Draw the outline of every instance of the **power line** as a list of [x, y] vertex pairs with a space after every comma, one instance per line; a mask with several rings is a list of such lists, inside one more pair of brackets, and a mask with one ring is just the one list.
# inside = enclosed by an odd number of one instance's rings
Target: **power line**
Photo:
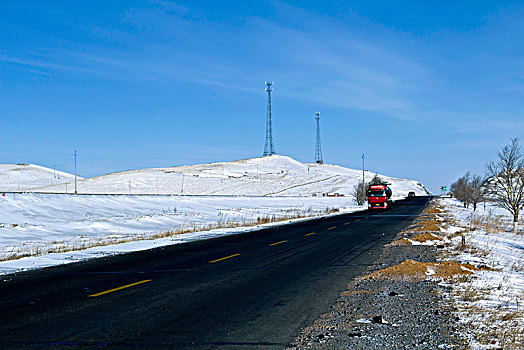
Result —
[[77, 154], [76, 149], [74, 153], [75, 167], [75, 194], [77, 194]]

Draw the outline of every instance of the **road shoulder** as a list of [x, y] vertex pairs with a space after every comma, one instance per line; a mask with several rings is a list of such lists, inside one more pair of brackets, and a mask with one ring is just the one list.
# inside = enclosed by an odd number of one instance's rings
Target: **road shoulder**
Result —
[[406, 230], [399, 233], [393, 243], [385, 246], [374, 270], [370, 269], [367, 273], [353, 280], [348, 286], [348, 290], [342, 293], [330, 310], [312, 325], [304, 330], [294, 343], [292, 349], [431, 349], [446, 348], [462, 349], [466, 346], [456, 336], [457, 327], [453, 309], [444, 302], [445, 288], [433, 274], [448, 278], [455, 278], [459, 275], [448, 266], [442, 268], [437, 263], [437, 256], [443, 245], [436, 231], [429, 236], [424, 234], [440, 228], [435, 223], [438, 218], [436, 205], [434, 200], [419, 218]]

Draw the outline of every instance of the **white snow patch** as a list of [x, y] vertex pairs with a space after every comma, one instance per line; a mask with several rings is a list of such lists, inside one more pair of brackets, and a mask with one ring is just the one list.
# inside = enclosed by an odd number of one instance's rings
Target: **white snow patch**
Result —
[[372, 322], [371, 321], [367, 319], [361, 318], [354, 321], [360, 323], [364, 323], [368, 324]]
[[[505, 211], [491, 205], [479, 206], [476, 212], [471, 209], [464, 208], [461, 203], [453, 199], [441, 199], [440, 202], [460, 226], [453, 226], [447, 229], [446, 233], [450, 235], [460, 231], [462, 233], [451, 240], [453, 244], [450, 250], [461, 245], [462, 235], [466, 238], [466, 249], [460, 250], [455, 259], [463, 263], [469, 263], [479, 268], [485, 267], [479, 271], [474, 271], [475, 276], [471, 281], [452, 284], [442, 283], [452, 288], [450, 296], [459, 309], [457, 313], [462, 323], [467, 324], [471, 332], [463, 335], [470, 340], [470, 346], [474, 349], [483, 349], [500, 348], [504, 332], [509, 332], [510, 336], [505, 341], [511, 340], [511, 335], [519, 334], [521, 338], [518, 344], [522, 345], [524, 341], [524, 239], [522, 233], [513, 235], [511, 222], [513, 218]], [[472, 224], [473, 218], [488, 223], [494, 222], [501, 218], [500, 226], [495, 232], [487, 232], [485, 228], [480, 225], [476, 227]], [[479, 341], [487, 334], [500, 333], [500, 338], [493, 338], [495, 345]], [[503, 320], [502, 315], [515, 315], [507, 320]], [[471, 295], [466, 300], [463, 295]], [[467, 272], [471, 270], [463, 267]]]
[[[338, 209], [341, 213], [365, 209], [365, 206], [357, 206], [350, 194], [362, 175], [361, 171], [325, 164], [303, 164], [289, 157], [275, 155], [232, 162], [127, 171], [85, 179], [79, 178], [78, 192], [86, 195], [70, 195], [74, 187], [74, 175], [33, 165], [0, 165], [0, 191], [25, 191], [25, 193], [7, 193], [0, 198], [0, 260], [17, 259], [0, 262], [0, 273], [8, 273], [23, 269], [43, 267], [99, 256], [143, 249], [247, 231], [258, 227], [225, 229], [220, 227], [239, 227], [265, 220], [274, 221], [288, 218], [326, 215], [326, 209]], [[389, 182], [395, 198], [404, 198], [411, 190], [420, 196], [430, 193], [417, 181], [380, 176]], [[198, 231], [169, 237], [151, 240], [167, 231]], [[324, 193], [337, 193], [345, 197], [323, 197]], [[367, 172], [365, 177], [369, 180], [376, 174]]]
[[[61, 247], [76, 250], [102, 243], [108, 246], [82, 250], [77, 253], [49, 254], [45, 257], [19, 259], [23, 268], [50, 266], [54, 260], [56, 264], [63, 263], [64, 257], [70, 257], [65, 261], [76, 260], [88, 257], [90, 252], [97, 256], [121, 250], [110, 244], [123, 240], [141, 240], [122, 245], [124, 251], [147, 249], [156, 246], [237, 233], [260, 228], [261, 225], [247, 228], [207, 229], [219, 226], [245, 226], [252, 223], [256, 223], [258, 218], [280, 218], [316, 216], [326, 215], [326, 210], [337, 209], [342, 213], [366, 209], [362, 206], [357, 206], [343, 197], [191, 197], [169, 196], [108, 196], [98, 195], [80, 196], [53, 194], [12, 193], [0, 198], [0, 211], [2, 215], [0, 229], [0, 255], [2, 259], [20, 257], [26, 255], [41, 255], [50, 249]], [[150, 240], [151, 236], [171, 230], [176, 231], [184, 229], [192, 229], [203, 232], [189, 233], [172, 236], [168, 239]], [[0, 273], [13, 272], [12, 267], [19, 264], [14, 260], [0, 262]]]

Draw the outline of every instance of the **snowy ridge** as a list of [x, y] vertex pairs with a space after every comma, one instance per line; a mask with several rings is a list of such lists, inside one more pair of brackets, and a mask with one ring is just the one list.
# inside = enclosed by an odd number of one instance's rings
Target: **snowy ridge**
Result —
[[32, 164], [0, 164], [0, 191], [8, 192], [9, 191], [21, 191], [33, 189], [40, 187], [66, 183], [74, 181], [74, 175], [64, 172]]
[[[309, 196], [325, 193], [339, 193], [349, 196], [355, 185], [361, 180], [362, 172], [334, 165], [322, 164], [303, 164], [287, 156], [273, 155], [273, 156], [226, 162], [164, 168], [159, 168], [125, 171], [94, 177], [80, 181], [78, 185], [78, 193], [99, 194], [159, 194], [261, 196]], [[384, 180], [390, 183], [395, 197], [405, 197], [410, 190], [419, 195], [429, 194], [425, 187], [417, 181], [400, 179], [379, 175]], [[37, 189], [44, 192], [66, 193], [66, 185], [62, 184]], [[375, 174], [366, 171], [366, 179], [370, 180]]]

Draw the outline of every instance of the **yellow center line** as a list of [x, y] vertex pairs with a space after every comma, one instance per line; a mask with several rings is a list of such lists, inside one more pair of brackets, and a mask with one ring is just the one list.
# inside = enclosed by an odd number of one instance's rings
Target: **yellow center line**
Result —
[[273, 246], [287, 242], [288, 242], [288, 240], [284, 240], [284, 241], [277, 242], [275, 243], [269, 244], [269, 246]]
[[350, 223], [351, 222], [347, 222], [342, 225], [349, 225]]
[[148, 279], [150, 280], [144, 280], [130, 284], [119, 287], [94, 294], [88, 296], [90, 297], [96, 297], [110, 293], [124, 289], [152, 281], [152, 280]]
[[360, 221], [360, 219], [356, 219], [358, 220], [354, 220], [356, 221]]
[[328, 230], [331, 230], [336, 228], [336, 226], [328, 228]]
[[308, 236], [316, 234], [316, 232], [312, 232], [312, 233], [305, 234], [304, 236]]
[[238, 254], [234, 254], [229, 256], [214, 260], [208, 262], [210, 263], [214, 263], [224, 260], [228, 259], [241, 255], [240, 253], [236, 253]]

